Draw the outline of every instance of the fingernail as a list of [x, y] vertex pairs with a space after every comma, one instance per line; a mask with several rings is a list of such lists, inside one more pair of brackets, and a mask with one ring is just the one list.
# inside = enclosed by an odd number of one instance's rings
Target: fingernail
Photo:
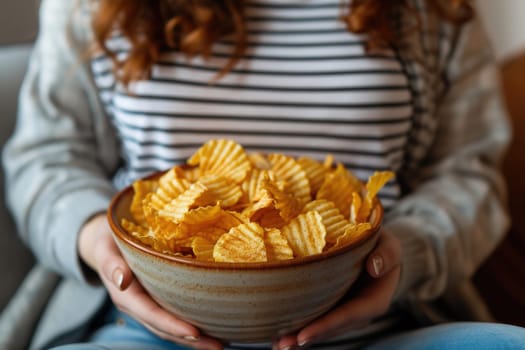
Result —
[[195, 342], [199, 340], [199, 338], [194, 336], [188, 335], [189, 336], [184, 336], [183, 338], [188, 341]]
[[306, 340], [300, 341], [298, 342], [298, 346], [302, 348], [309, 344], [310, 342], [310, 340], [308, 339], [304, 339]]
[[124, 277], [123, 271], [119, 268], [116, 268], [113, 272], [112, 276], [113, 282], [119, 290], [122, 290], [122, 288]]
[[384, 262], [382, 257], [378, 255], [372, 258], [372, 263], [374, 271], [377, 276], [379, 276], [383, 270], [384, 266]]

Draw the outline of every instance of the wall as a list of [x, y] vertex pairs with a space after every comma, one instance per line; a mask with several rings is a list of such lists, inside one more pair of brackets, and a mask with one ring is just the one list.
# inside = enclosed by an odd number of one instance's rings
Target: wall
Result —
[[2, 0], [0, 3], [0, 45], [10, 45], [22, 42], [28, 42], [33, 40], [37, 31], [37, 26], [38, 0]]
[[492, 0], [477, 0], [478, 10], [485, 23], [486, 27], [491, 38], [498, 58], [502, 61], [508, 60], [513, 58], [525, 51], [525, 0], [502, 0], [498, 1]]

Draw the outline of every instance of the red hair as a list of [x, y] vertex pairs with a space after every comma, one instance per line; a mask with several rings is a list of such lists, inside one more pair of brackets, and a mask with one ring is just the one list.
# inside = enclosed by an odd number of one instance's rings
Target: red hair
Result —
[[[223, 69], [223, 73], [231, 70], [245, 50], [246, 33], [244, 19], [244, 0], [100, 0], [98, 10], [93, 21], [93, 26], [96, 44], [107, 54], [114, 58], [118, 79], [125, 84], [132, 81], [148, 77], [152, 65], [158, 58], [161, 51], [168, 48], [175, 49], [187, 55], [199, 55], [206, 57], [210, 54], [212, 45], [221, 37], [233, 34], [235, 39], [235, 49], [229, 61]], [[348, 5], [348, 10], [342, 17], [350, 32], [368, 34], [370, 46], [395, 44], [395, 33], [391, 25], [391, 17], [400, 6], [409, 8], [408, 0], [353, 0]], [[460, 24], [470, 19], [473, 12], [468, 0], [426, 0], [430, 8], [439, 16], [455, 24]], [[106, 43], [116, 29], [131, 42], [131, 50], [128, 57], [123, 61], [116, 60], [114, 53], [107, 48]]]

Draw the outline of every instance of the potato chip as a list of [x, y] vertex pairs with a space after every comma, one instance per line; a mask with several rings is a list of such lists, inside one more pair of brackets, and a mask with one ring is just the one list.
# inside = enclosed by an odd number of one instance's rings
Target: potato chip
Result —
[[246, 154], [241, 146], [233, 141], [227, 140], [212, 140], [205, 143], [186, 163], [195, 166], [199, 165], [200, 171], [200, 176], [211, 174], [222, 176], [232, 180], [236, 183], [240, 184], [246, 176], [251, 168], [251, 163]]
[[241, 187], [243, 191], [246, 195], [246, 202], [255, 202], [259, 200], [262, 196], [261, 192], [264, 188], [264, 183], [265, 181], [274, 177], [273, 173], [271, 171], [254, 168], [249, 173], [243, 182]]
[[262, 170], [267, 170], [271, 169], [271, 164], [268, 160], [262, 153], [254, 152], [255, 153], [248, 154], [248, 157], [253, 166], [257, 169]]
[[155, 191], [158, 185], [156, 181], [146, 180], [138, 180], [133, 183], [134, 195], [130, 207], [130, 212], [133, 218], [137, 223], [141, 224], [145, 224], [145, 219], [143, 209], [143, 202], [147, 195]]
[[352, 201], [350, 211], [350, 222], [353, 223], [357, 223], [361, 220], [359, 217], [359, 213], [361, 209], [362, 204], [362, 200], [360, 195], [356, 192], [352, 192]]
[[278, 179], [285, 181], [285, 188], [286, 192], [289, 192], [299, 200], [303, 205], [311, 200], [311, 191], [309, 182], [305, 172], [294, 158], [280, 154], [269, 154], [268, 159], [272, 165], [272, 170]]
[[278, 228], [271, 228], [269, 229], [265, 229], [264, 234], [264, 240], [266, 248], [268, 261], [272, 261], [285, 260], [293, 259], [293, 252], [287, 240]]
[[310, 184], [311, 190], [312, 195], [316, 194], [323, 183], [327, 174], [329, 173], [330, 168], [319, 162], [311, 158], [307, 157], [300, 157], [297, 161], [298, 163], [305, 172]]
[[158, 181], [158, 186], [157, 193], [161, 190], [168, 199], [167, 202], [168, 202], [177, 197], [181, 194], [186, 190], [187, 190], [191, 183], [181, 175], [177, 169], [181, 169], [178, 167], [174, 167], [168, 171], [161, 176]]
[[284, 221], [288, 221], [297, 216], [302, 210], [303, 204], [298, 198], [279, 189], [277, 185], [273, 182], [266, 179], [263, 182], [263, 186], [273, 200], [273, 206], [279, 211], [280, 215]]
[[184, 167], [177, 166], [175, 169], [179, 177], [185, 179], [191, 183], [197, 182], [200, 176], [200, 169], [198, 166], [192, 167]]
[[212, 242], [216, 242], [221, 235], [227, 232], [232, 228], [244, 223], [249, 223], [249, 220], [243, 217], [238, 213], [222, 210], [219, 205], [193, 209], [188, 212], [178, 225], [178, 237], [202, 237]]
[[361, 191], [363, 187], [361, 183], [346, 170], [342, 164], [339, 164], [334, 172], [330, 173], [326, 178], [323, 184], [317, 194], [316, 199], [325, 199], [334, 202], [335, 205], [343, 215], [347, 218], [349, 217], [350, 206], [352, 201], [352, 193]]
[[324, 166], [329, 169], [332, 168], [334, 162], [334, 158], [332, 154], [327, 154], [323, 163]]
[[214, 205], [218, 203], [223, 208], [231, 207], [237, 203], [243, 195], [241, 187], [225, 177], [218, 176], [218, 175], [209, 174], [200, 178], [198, 182], [202, 183], [207, 189], [203, 196], [197, 201], [196, 205], [202, 206], [207, 205]]
[[146, 227], [139, 225], [136, 224], [124, 218], [121, 221], [121, 226], [128, 232], [134, 236], [138, 238], [139, 237], [149, 237], [150, 235], [150, 230]]
[[193, 184], [183, 193], [160, 210], [159, 211], [159, 215], [171, 218], [173, 220], [176, 222], [180, 221], [184, 216], [186, 212], [188, 212], [203, 195], [207, 189], [203, 184], [196, 182], [198, 183]]
[[306, 204], [302, 211], [305, 213], [313, 210], [319, 213], [322, 218], [323, 225], [325, 226], [326, 232], [326, 241], [329, 243], [335, 243], [338, 237], [344, 234], [346, 227], [350, 224], [339, 211], [335, 206], [333, 202], [326, 200], [322, 199], [318, 199]]
[[153, 193], [149, 193], [143, 201], [142, 209], [143, 211], [145, 221], [149, 227], [154, 227], [156, 224], [156, 218], [158, 211], [162, 209], [162, 205], [158, 205], [151, 200], [155, 197], [153, 197]]
[[302, 257], [321, 253], [326, 243], [325, 239], [326, 235], [326, 230], [322, 222], [322, 217], [315, 211], [310, 211], [300, 215], [293, 219], [286, 225], [281, 230], [293, 251], [295, 256]]
[[215, 244], [215, 241], [210, 241], [203, 237], [197, 236], [192, 240], [191, 247], [195, 256], [197, 260], [206, 261], [214, 261], [213, 256], [213, 252]]
[[245, 224], [250, 223], [249, 218], [245, 217], [240, 213], [233, 211], [223, 210], [219, 219], [214, 224], [214, 226], [224, 229], [225, 231], [229, 231], [232, 228], [237, 226], [241, 224]]
[[143, 211], [145, 211], [147, 207], [155, 211], [161, 210], [169, 203], [167, 203], [158, 196], [155, 195], [155, 192], [149, 192], [142, 201], [142, 207]]
[[175, 244], [185, 247], [191, 247], [192, 239], [199, 237], [205, 238], [207, 240], [214, 243], [225, 233], [229, 231], [220, 227], [212, 225], [208, 226], [200, 225], [195, 225], [179, 224], [178, 231], [178, 236], [174, 238]]
[[173, 247], [172, 242], [161, 237], [156, 236], [155, 232], [147, 229], [139, 225], [137, 225], [123, 218], [121, 222], [122, 227], [134, 237], [145, 244], [150, 246], [154, 249], [161, 252], [173, 252]]
[[255, 202], [248, 204], [244, 210], [242, 211], [242, 215], [248, 218], [252, 221], [257, 221], [266, 210], [274, 209], [274, 200], [270, 193], [265, 189], [261, 191], [261, 198]]
[[150, 223], [152, 221], [151, 227], [155, 233], [155, 236], [166, 240], [170, 240], [183, 238], [187, 237], [180, 231], [180, 226], [169, 218], [158, 215], [158, 212], [152, 212], [151, 216], [153, 220], [149, 219]]
[[375, 203], [377, 194], [384, 185], [394, 177], [394, 173], [389, 171], [385, 171], [381, 172], [376, 172], [371, 176], [369, 178], [366, 185], [366, 193], [365, 197], [358, 214], [357, 222], [364, 222], [368, 220], [372, 209]]
[[372, 226], [370, 223], [366, 222], [367, 223], [351, 224], [346, 229], [345, 233], [338, 238], [335, 244], [332, 248], [333, 249], [350, 244], [356, 241], [366, 232], [372, 228]]
[[197, 225], [206, 226], [218, 221], [222, 213], [222, 210], [219, 204], [217, 204], [213, 206], [200, 207], [186, 211], [182, 216], [179, 221], [179, 223], [183, 223], [189, 225]]
[[220, 262], [267, 262], [267, 257], [264, 239], [264, 229], [256, 223], [250, 223], [248, 224], [242, 224], [233, 228], [227, 233], [223, 234], [216, 243], [213, 252], [213, 257], [215, 261]]
[[369, 178], [366, 185], [367, 194], [366, 195], [367, 200], [370, 200], [376, 197], [377, 194], [384, 185], [394, 177], [394, 173], [389, 171], [383, 171], [381, 172], [376, 172], [371, 176]]

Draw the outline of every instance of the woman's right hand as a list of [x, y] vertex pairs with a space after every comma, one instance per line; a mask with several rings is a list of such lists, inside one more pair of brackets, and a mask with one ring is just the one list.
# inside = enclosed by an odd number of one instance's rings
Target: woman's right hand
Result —
[[141, 323], [148, 329], [161, 338], [197, 349], [223, 349], [222, 344], [217, 340], [200, 335], [199, 330], [192, 325], [180, 320], [157, 304], [149, 295], [134, 276], [121, 255], [112, 237], [105, 213], [94, 217], [84, 225], [80, 233], [78, 244], [79, 254], [83, 261], [98, 274], [116, 307]]

